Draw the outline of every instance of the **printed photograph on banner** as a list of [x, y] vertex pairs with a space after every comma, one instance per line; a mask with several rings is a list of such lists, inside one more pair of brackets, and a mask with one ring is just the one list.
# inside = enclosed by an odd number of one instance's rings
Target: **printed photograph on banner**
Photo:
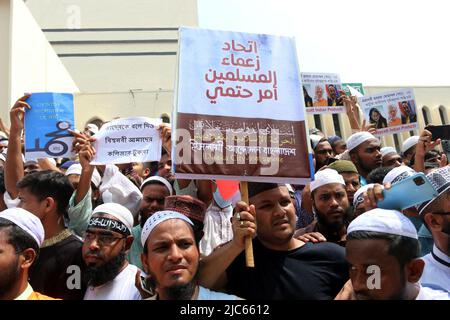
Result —
[[94, 144], [96, 151], [96, 155], [91, 163], [92, 165], [111, 164], [116, 164], [138, 162], [160, 161], [161, 153], [162, 141], [157, 127], [162, 123], [161, 119], [155, 119], [143, 117], [129, 117], [116, 119], [104, 124], [95, 136], [96, 140]]
[[303, 89], [304, 101], [306, 109], [306, 113], [312, 114], [331, 113], [340, 113], [345, 112], [341, 95], [343, 88], [338, 74], [324, 73], [301, 73], [302, 87]]
[[373, 124], [376, 129], [380, 129], [385, 128], [388, 126], [386, 118], [385, 107], [385, 105], [379, 105], [373, 107], [368, 110], [366, 108], [365, 112], [368, 114], [365, 114], [365, 118], [369, 120], [369, 124]]
[[[175, 134], [172, 135], [176, 151], [172, 154], [176, 177], [190, 179], [207, 179], [215, 176], [224, 179], [232, 179], [244, 181], [274, 181], [300, 183], [309, 181], [311, 176], [310, 155], [305, 122], [304, 101], [304, 94], [308, 89], [299, 87], [300, 80], [294, 38], [279, 36], [210, 30], [195, 28], [180, 28], [179, 59], [176, 98]], [[323, 93], [326, 100], [328, 89], [331, 97], [334, 93], [324, 85]]]
[[376, 129], [376, 135], [380, 136], [385, 135], [418, 129], [416, 106], [413, 90], [409, 89], [404, 89], [396, 91], [377, 94], [368, 96], [360, 97], [359, 102], [367, 122], [374, 125]]
[[73, 156], [72, 147], [73, 136], [68, 131], [68, 129], [74, 129], [74, 116], [73, 95], [69, 93], [34, 93], [25, 101], [30, 105], [31, 109], [26, 109], [24, 126], [25, 138], [25, 160], [35, 160], [39, 158], [56, 158], [69, 157]]

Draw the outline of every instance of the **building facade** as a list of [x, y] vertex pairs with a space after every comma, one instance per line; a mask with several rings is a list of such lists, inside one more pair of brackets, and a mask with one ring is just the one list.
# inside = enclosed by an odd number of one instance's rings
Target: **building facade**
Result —
[[198, 22], [196, 0], [68, 0], [27, 0], [26, 4], [42, 29], [48, 40], [80, 89], [80, 93], [75, 96], [75, 117], [77, 127], [83, 127], [86, 122], [98, 119], [106, 121], [116, 117], [134, 116], [160, 117], [164, 115], [171, 116], [176, 70], [178, 42], [178, 27], [183, 26], [197, 26]]
[[[426, 125], [431, 124], [439, 125], [444, 124], [450, 124], [450, 86], [438, 86], [434, 87], [426, 86], [406, 86], [384, 86], [370, 86], [364, 87], [365, 94], [368, 95], [392, 91], [405, 88], [413, 88], [415, 97], [419, 125], [419, 130], [422, 130]], [[327, 114], [326, 115], [308, 116], [308, 126], [320, 129], [327, 135], [337, 134], [347, 139], [351, 134], [351, 128], [347, 116], [344, 114], [335, 115]], [[381, 139], [383, 146], [393, 146], [399, 151], [404, 140], [410, 136], [420, 134], [416, 129], [415, 131], [407, 132], [385, 136]], [[360, 119], [363, 119], [362, 114], [360, 114]]]
[[[46, 0], [26, 0], [26, 5], [53, 49], [79, 90], [75, 97], [75, 116], [77, 128], [82, 128], [88, 121], [107, 121], [116, 117], [135, 116], [146, 116], [151, 117], [172, 116], [177, 61], [178, 39], [178, 27], [183, 26], [198, 26], [198, 9], [196, 0]], [[450, 117], [450, 87], [413, 87], [415, 93], [420, 130], [427, 124], [448, 124]], [[337, 134], [345, 138], [352, 134], [346, 114], [336, 115], [329, 115], [308, 116], [308, 127], [317, 127], [328, 135]], [[399, 150], [402, 143], [409, 136], [419, 132], [406, 132], [383, 137], [383, 145], [395, 146]], [[401, 87], [365, 87], [366, 95], [410, 87], [406, 85]], [[0, 10], [0, 34], [11, 22], [6, 10]], [[0, 58], [8, 52], [5, 46], [0, 46]]]

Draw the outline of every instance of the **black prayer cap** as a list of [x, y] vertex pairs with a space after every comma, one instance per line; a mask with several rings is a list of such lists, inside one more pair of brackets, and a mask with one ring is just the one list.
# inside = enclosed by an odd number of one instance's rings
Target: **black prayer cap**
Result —
[[249, 198], [251, 198], [256, 195], [262, 192], [276, 188], [280, 185], [279, 184], [273, 183], [262, 183], [252, 182], [248, 182], [248, 192]]

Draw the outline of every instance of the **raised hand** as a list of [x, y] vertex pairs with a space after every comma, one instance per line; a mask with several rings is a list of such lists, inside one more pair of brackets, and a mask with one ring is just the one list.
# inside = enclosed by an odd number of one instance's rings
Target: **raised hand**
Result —
[[26, 102], [24, 101], [26, 100], [32, 95], [30, 94], [26, 94], [17, 100], [13, 107], [11, 108], [10, 113], [10, 119], [11, 125], [10, 130], [14, 133], [18, 133], [19, 135], [22, 131], [24, 127], [24, 120], [26, 109], [27, 109], [31, 110], [31, 106]]

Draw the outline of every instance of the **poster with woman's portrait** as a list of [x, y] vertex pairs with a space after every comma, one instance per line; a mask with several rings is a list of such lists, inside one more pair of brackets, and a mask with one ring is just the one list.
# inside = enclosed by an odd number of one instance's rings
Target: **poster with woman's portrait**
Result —
[[419, 129], [418, 128], [414, 94], [412, 89], [405, 89], [361, 97], [358, 99], [367, 123], [373, 125], [376, 130], [376, 135], [380, 136]]

